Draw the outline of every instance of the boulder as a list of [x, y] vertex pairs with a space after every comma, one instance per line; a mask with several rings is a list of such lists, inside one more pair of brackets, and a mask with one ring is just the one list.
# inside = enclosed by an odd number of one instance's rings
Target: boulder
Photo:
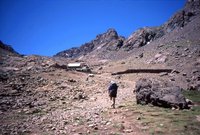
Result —
[[136, 82], [136, 86], [135, 90], [136, 94], [136, 98], [137, 104], [146, 104], [150, 103], [156, 106], [162, 106], [160, 107], [170, 108], [174, 107], [178, 109], [184, 109], [188, 108], [188, 105], [185, 98], [182, 94], [181, 92], [181, 88], [177, 86], [175, 86], [169, 82], [162, 80], [151, 79], [141, 78]]

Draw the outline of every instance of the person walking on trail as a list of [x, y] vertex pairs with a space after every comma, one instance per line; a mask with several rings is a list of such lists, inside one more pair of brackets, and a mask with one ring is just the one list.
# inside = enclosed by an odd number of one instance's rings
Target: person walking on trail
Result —
[[117, 82], [112, 81], [111, 80], [110, 85], [108, 89], [108, 91], [110, 99], [111, 101], [112, 99], [113, 103], [111, 106], [111, 107], [115, 108], [115, 100], [117, 96], [117, 92], [118, 86], [116, 83]]

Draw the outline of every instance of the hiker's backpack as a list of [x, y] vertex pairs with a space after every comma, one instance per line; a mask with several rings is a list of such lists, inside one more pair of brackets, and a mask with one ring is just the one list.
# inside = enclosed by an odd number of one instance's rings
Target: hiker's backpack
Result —
[[115, 83], [114, 83], [110, 85], [108, 90], [117, 90], [118, 88], [117, 84]]

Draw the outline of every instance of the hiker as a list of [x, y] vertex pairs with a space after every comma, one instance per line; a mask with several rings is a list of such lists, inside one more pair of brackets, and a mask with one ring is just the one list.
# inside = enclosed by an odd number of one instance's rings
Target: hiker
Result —
[[110, 99], [111, 101], [112, 99], [113, 103], [111, 106], [111, 107], [115, 108], [115, 99], [117, 96], [117, 91], [118, 87], [116, 83], [113, 81], [112, 82], [111, 80], [110, 85], [108, 89], [108, 91]]

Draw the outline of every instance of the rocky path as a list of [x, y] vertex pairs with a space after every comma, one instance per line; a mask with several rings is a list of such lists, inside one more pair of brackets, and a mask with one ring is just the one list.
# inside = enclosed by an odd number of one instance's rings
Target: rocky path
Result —
[[[49, 111], [47, 115], [43, 115], [43, 117], [40, 117], [41, 125], [44, 124], [43, 130], [44, 130], [50, 133], [59, 134], [98, 134], [102, 135], [119, 134], [123, 134], [138, 135], [143, 134], [140, 129], [134, 124], [134, 120], [129, 120], [125, 113], [126, 110], [122, 107], [125, 107], [127, 103], [134, 101], [134, 95], [133, 93], [134, 83], [125, 79], [116, 81], [119, 85], [118, 96], [116, 102], [116, 109], [112, 109], [111, 106], [112, 103], [108, 97], [107, 88], [109, 84], [110, 80], [116, 80], [114, 77], [107, 74], [102, 74], [100, 75], [96, 75], [90, 78], [84, 83], [79, 83], [78, 89], [82, 89], [84, 93], [79, 98], [72, 101], [68, 101], [65, 106], [62, 104], [53, 110]], [[84, 76], [80, 81], [85, 81]], [[53, 120], [48, 121], [50, 117]], [[84, 98], [84, 94], [88, 97]]]
[[[110, 105], [112, 103], [109, 99], [107, 91], [107, 87], [108, 81], [112, 80], [116, 80], [111, 76], [102, 75], [98, 75], [93, 78], [93, 79], [97, 81], [98, 85], [99, 86], [103, 86], [98, 89], [92, 89], [93, 91], [97, 91], [93, 94], [89, 95], [89, 100], [85, 102], [79, 103], [74, 102], [74, 106], [75, 106], [82, 109], [81, 111], [83, 115], [80, 117], [83, 117], [87, 119], [86, 121], [88, 121], [86, 125], [84, 123], [84, 128], [88, 129], [87, 130], [86, 133], [108, 134], [132, 134], [130, 135], [139, 134], [143, 134], [138, 127], [135, 126], [132, 120], [131, 121], [126, 118], [123, 114], [122, 112], [124, 111], [123, 107], [125, 107], [127, 103], [134, 100], [134, 96], [133, 91], [134, 83], [130, 81], [126, 80], [121, 81], [120, 79], [119, 84], [118, 96], [116, 102], [116, 109], [112, 109]], [[80, 133], [82, 133], [84, 129], [79, 129]]]
[[[25, 85], [20, 91], [15, 91], [19, 94], [8, 93], [6, 97], [2, 97], [1, 101], [1, 105], [5, 105], [5, 103], [12, 103], [11, 108], [7, 108], [5, 111], [1, 111], [2, 120], [0, 126], [0, 134], [33, 134], [37, 135], [50, 134], [54, 135], [67, 134], [98, 134], [102, 135], [119, 134], [143, 134], [140, 129], [134, 124], [134, 120], [129, 120], [126, 114], [126, 108], [127, 103], [134, 102], [134, 96], [133, 92], [134, 84], [133, 82], [125, 79], [116, 79], [116, 77], [106, 73], [97, 75], [88, 78], [87, 74], [75, 72], [67, 72], [63, 70], [55, 70], [57, 71], [30, 75], [32, 76], [27, 77]], [[118, 95], [116, 102], [116, 109], [111, 108], [112, 103], [109, 99], [107, 90], [110, 80], [116, 80], [119, 86]], [[12, 84], [21, 84], [20, 76], [17, 75], [16, 78], [11, 79], [12, 85], [5, 85], [9, 93], [10, 86], [16, 86]], [[2, 89], [5, 89], [2, 83]]]

